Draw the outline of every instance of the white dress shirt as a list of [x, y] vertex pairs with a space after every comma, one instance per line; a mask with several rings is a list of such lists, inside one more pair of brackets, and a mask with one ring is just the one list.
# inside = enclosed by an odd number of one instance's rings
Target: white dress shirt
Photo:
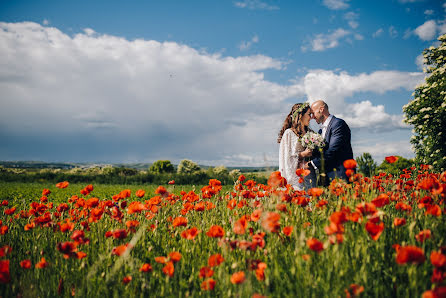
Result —
[[[329, 124], [333, 117], [334, 116], [330, 114], [327, 118], [323, 123], [320, 128], [322, 129], [321, 136], [325, 139], [326, 132]], [[310, 162], [317, 171], [318, 169], [313, 162], [314, 161], [310, 161]]]

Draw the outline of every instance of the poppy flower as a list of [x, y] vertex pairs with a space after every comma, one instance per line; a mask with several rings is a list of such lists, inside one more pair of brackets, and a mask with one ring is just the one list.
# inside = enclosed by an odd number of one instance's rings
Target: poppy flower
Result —
[[360, 294], [364, 291], [364, 287], [356, 284], [351, 284], [349, 288], [349, 289], [344, 290], [347, 298], [354, 297], [359, 297]]
[[26, 269], [30, 269], [31, 267], [31, 261], [28, 259], [26, 259], [20, 262], [20, 264], [21, 268]]
[[232, 274], [230, 279], [231, 283], [236, 284], [240, 284], [244, 282], [245, 280], [245, 273], [242, 271]]
[[142, 211], [147, 209], [141, 202], [135, 201], [131, 203], [130, 204], [127, 211], [128, 214], [140, 213]]
[[86, 257], [88, 255], [84, 252], [77, 252], [75, 255], [76, 258], [78, 259], [82, 259]]
[[192, 240], [202, 231], [200, 231], [195, 227], [193, 227], [189, 229], [184, 231], [181, 233], [181, 237], [188, 240]]
[[73, 242], [62, 242], [57, 244], [57, 250], [61, 252], [62, 254], [70, 256], [76, 249], [76, 244]]
[[8, 245], [4, 245], [4, 246], [0, 248], [0, 257], [4, 257], [8, 254], [12, 252], [12, 247], [11, 247]]
[[9, 268], [10, 262], [9, 260], [0, 260], [0, 283], [9, 283], [10, 281], [10, 272]]
[[441, 252], [436, 251], [432, 251], [430, 258], [432, 265], [436, 267], [436, 268], [443, 269], [443, 270], [446, 269], [446, 255], [441, 253]]
[[346, 170], [347, 169], [352, 169], [356, 168], [357, 164], [355, 160], [353, 159], [348, 159], [343, 162], [343, 164]]
[[296, 175], [300, 177], [304, 177], [310, 174], [310, 170], [306, 169], [297, 169], [296, 171]]
[[175, 263], [181, 260], [182, 256], [181, 253], [177, 252], [171, 252], [169, 255], [170, 260], [174, 263]]
[[170, 185], [171, 185], [175, 184], [175, 180], [171, 180], [167, 183]]
[[279, 222], [280, 218], [280, 214], [279, 214], [275, 212], [269, 212], [266, 216], [264, 220], [262, 222], [262, 227], [266, 230], [273, 233], [275, 232], [279, 232], [280, 230], [280, 224]]
[[49, 264], [45, 259], [43, 256], [40, 261], [35, 265], [35, 268], [37, 268], [41, 269], [49, 266]]
[[225, 232], [224, 231], [222, 227], [217, 225], [213, 225], [215, 226], [210, 227], [209, 231], [206, 234], [207, 236], [215, 238], [219, 238], [223, 237]]
[[406, 224], [406, 219], [404, 218], [395, 218], [394, 221], [394, 225], [395, 227], [400, 226], [402, 226]]
[[397, 251], [396, 262], [401, 265], [408, 263], [419, 264], [424, 262], [425, 261], [425, 257], [424, 253], [422, 249], [418, 247], [408, 245], [410, 246], [400, 246], [398, 250]]
[[211, 255], [208, 260], [208, 264], [210, 267], [214, 267], [220, 265], [224, 260], [223, 256], [220, 255], [222, 254], [213, 254], [215, 255]]
[[247, 226], [248, 226], [248, 221], [247, 221], [245, 216], [243, 216], [234, 223], [234, 225], [233, 230], [235, 234], [237, 234], [241, 235], [245, 234]]
[[67, 186], [68, 188], [69, 182], [67, 181], [63, 181], [65, 182], [60, 182], [56, 184], [56, 187], [62, 189], [66, 188]]
[[243, 175], [240, 175], [238, 178], [238, 181], [242, 182], [247, 178]]
[[162, 270], [164, 274], [170, 277], [172, 277], [174, 274], [174, 267], [173, 262], [169, 261], [163, 268]]
[[129, 244], [125, 244], [113, 248], [112, 251], [112, 255], [115, 255], [120, 256], [124, 254], [127, 250], [131, 248], [131, 245]]
[[441, 298], [446, 297], [446, 286], [438, 286], [440, 287], [436, 287], [434, 290], [430, 290], [426, 291], [422, 294], [422, 298]]
[[141, 189], [140, 189], [136, 191], [135, 194], [138, 198], [140, 198], [144, 197], [145, 193], [145, 191]]
[[4, 210], [4, 214], [9, 215], [15, 214], [13, 213], [16, 211], [16, 207], [11, 207], [13, 208], [7, 209]]
[[281, 175], [280, 171], [275, 171], [271, 173], [269, 178], [267, 182], [268, 186], [273, 187], [285, 187], [287, 184], [287, 180], [283, 177]]
[[373, 203], [377, 208], [382, 207], [389, 204], [390, 203], [389, 196], [386, 194], [381, 194], [376, 198], [371, 201], [372, 205]]
[[199, 278], [212, 277], [214, 273], [214, 271], [210, 268], [212, 267], [210, 267], [205, 266], [201, 268], [199, 272]]
[[43, 189], [42, 194], [42, 196], [46, 196], [50, 194], [52, 192], [48, 189]]
[[167, 258], [163, 256], [159, 256], [161, 257], [155, 257], [155, 262], [162, 264], [166, 264], [167, 262]]
[[415, 236], [416, 240], [420, 242], [424, 242], [425, 240], [430, 238], [431, 236], [431, 232], [428, 228], [427, 230], [423, 230], [421, 231], [416, 235]]
[[306, 241], [308, 247], [312, 250], [319, 253], [321, 251], [325, 248], [323, 248], [323, 243], [317, 239], [315, 238], [311, 238]]
[[286, 236], [290, 236], [293, 230], [293, 227], [291, 226], [286, 226], [288, 227], [284, 227], [282, 231], [283, 231], [283, 232]]
[[128, 235], [126, 230], [124, 229], [118, 229], [112, 232], [113, 236], [113, 238], [118, 239], [125, 239]]
[[141, 272], [151, 272], [152, 270], [152, 266], [150, 264], [146, 263], [144, 263], [139, 270]]
[[384, 229], [384, 224], [385, 223], [381, 222], [378, 224], [373, 223], [370, 219], [366, 224], [365, 228], [371, 237], [372, 239], [376, 241], [380, 236], [382, 233]]
[[122, 281], [124, 283], [122, 284], [127, 284], [131, 282], [132, 278], [131, 276], [125, 276]]
[[385, 157], [385, 160], [389, 163], [391, 164], [392, 163], [396, 162], [398, 159], [398, 157], [396, 156], [389, 156]]
[[321, 196], [324, 190], [320, 188], [310, 188], [308, 191], [308, 195], [312, 196], [313, 197], [317, 197]]
[[183, 226], [187, 226], [188, 221], [187, 218], [179, 216], [180, 217], [176, 217], [173, 221], [173, 224], [172, 222], [173, 227]]
[[208, 279], [207, 279], [201, 283], [201, 289], [204, 290], [213, 290], [215, 288], [216, 282], [214, 279], [210, 278]]
[[428, 207], [426, 212], [425, 213], [425, 214], [429, 214], [433, 216], [437, 217], [441, 216], [442, 212], [441, 208], [437, 205], [436, 204]]

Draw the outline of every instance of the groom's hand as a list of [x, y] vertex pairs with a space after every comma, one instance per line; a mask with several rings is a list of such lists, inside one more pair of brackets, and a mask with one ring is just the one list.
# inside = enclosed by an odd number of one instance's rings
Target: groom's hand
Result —
[[304, 165], [304, 169], [309, 169], [309, 162], [305, 162]]

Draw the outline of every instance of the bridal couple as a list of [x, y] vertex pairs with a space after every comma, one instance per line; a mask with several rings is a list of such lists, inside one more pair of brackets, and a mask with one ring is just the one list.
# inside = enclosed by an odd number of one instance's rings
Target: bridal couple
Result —
[[[330, 114], [328, 106], [324, 101], [318, 100], [311, 104], [307, 103], [298, 103], [294, 105], [285, 120], [283, 126], [278, 135], [278, 143], [280, 143], [279, 160], [279, 170], [282, 176], [287, 179], [288, 184], [292, 185], [295, 190], [300, 190], [312, 188], [317, 186], [317, 176], [325, 178], [320, 180], [319, 185], [326, 186], [335, 178], [347, 179], [343, 162], [353, 158], [353, 154], [351, 144], [351, 133], [349, 128], [345, 121]], [[305, 135], [310, 131], [309, 124], [311, 119], [315, 119], [321, 128], [318, 133], [322, 136], [319, 138], [324, 140], [321, 152], [318, 148], [312, 149], [308, 148], [302, 140]], [[295, 173], [299, 169], [304, 169], [309, 170], [310, 174], [302, 178]]]

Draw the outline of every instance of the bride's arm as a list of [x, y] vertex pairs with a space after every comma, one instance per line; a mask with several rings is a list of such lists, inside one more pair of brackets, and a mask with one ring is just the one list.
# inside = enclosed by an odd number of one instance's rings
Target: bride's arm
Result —
[[293, 139], [292, 132], [286, 131], [284, 135], [280, 144], [280, 159], [279, 164], [281, 172], [283, 171], [287, 179], [288, 184], [295, 185], [298, 183], [299, 177], [295, 174], [298, 167], [299, 161], [299, 154], [296, 150], [296, 145]]

